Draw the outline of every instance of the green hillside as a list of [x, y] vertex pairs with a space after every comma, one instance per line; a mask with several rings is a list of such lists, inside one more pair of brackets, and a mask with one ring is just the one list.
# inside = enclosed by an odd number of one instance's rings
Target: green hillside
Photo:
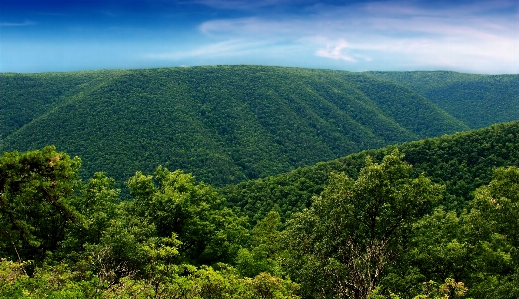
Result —
[[370, 75], [404, 85], [430, 100], [444, 110], [473, 129], [485, 127], [497, 123], [512, 121], [519, 119], [519, 75], [485, 75], [467, 74], [439, 71], [437, 72], [369, 72]]
[[0, 74], [0, 116], [3, 120], [0, 150], [15, 150], [24, 151], [54, 144], [58, 149], [82, 157], [85, 176], [90, 176], [96, 171], [103, 170], [121, 184], [137, 171], [152, 172], [157, 165], [191, 172], [199, 179], [215, 185], [222, 185], [275, 174], [367, 149], [379, 148], [386, 145], [467, 130], [469, 127], [439, 108], [429, 100], [408, 88], [361, 73], [291, 68], [252, 66], [217, 66], [123, 71], [102, 71], [56, 74]]
[[33, 74], [29, 75], [23, 74], [0, 74], [0, 141], [27, 124], [67, 101], [68, 98], [88, 89], [91, 85], [101, 84], [109, 79], [109, 72], [79, 72], [77, 73], [55, 73]]
[[269, 211], [274, 210], [281, 214], [283, 219], [289, 219], [292, 214], [310, 206], [313, 197], [321, 193], [328, 182], [331, 172], [345, 172], [348, 176], [356, 178], [361, 168], [365, 166], [365, 160], [368, 155], [376, 161], [381, 161], [384, 156], [389, 154], [396, 148], [405, 155], [404, 160], [413, 165], [413, 173], [418, 174], [423, 173], [434, 181], [445, 185], [447, 193], [444, 204], [453, 209], [462, 209], [471, 197], [471, 192], [482, 185], [489, 183], [492, 178], [492, 172], [496, 167], [519, 166], [519, 121], [501, 124], [477, 130], [407, 143], [396, 146], [392, 145], [378, 150], [369, 150], [353, 154], [331, 161], [319, 163], [313, 166], [301, 168], [287, 173], [227, 186], [220, 189], [220, 193], [237, 212], [247, 216], [254, 222], [265, 217]]
[[128, 180], [129, 199], [123, 200], [114, 180], [99, 171], [86, 181], [80, 177], [81, 160], [58, 151], [52, 146], [28, 152], [4, 152], [0, 157], [0, 298], [168, 298], [359, 298], [395, 299], [400, 298], [519, 298], [519, 121], [472, 131], [422, 140], [376, 150], [369, 150], [287, 173], [218, 189], [196, 181], [192, 175], [159, 167], [151, 174], [138, 172]]

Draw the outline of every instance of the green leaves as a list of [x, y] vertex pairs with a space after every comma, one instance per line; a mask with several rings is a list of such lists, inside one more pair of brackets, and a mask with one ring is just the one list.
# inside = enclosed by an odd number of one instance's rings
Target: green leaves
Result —
[[54, 147], [49, 146], [40, 151], [33, 151], [21, 154], [17, 152], [6, 152], [0, 158], [0, 228], [0, 251], [2, 255], [17, 259], [42, 259], [44, 254], [48, 250], [52, 251], [57, 249], [59, 242], [65, 238], [65, 230], [74, 222], [79, 222], [81, 218], [71, 203], [76, 188], [81, 187], [78, 173], [81, 163], [79, 158], [72, 159], [66, 154], [56, 152]]
[[239, 243], [246, 234], [244, 227], [244, 220], [238, 218], [229, 210], [225, 208], [225, 204], [213, 188], [208, 185], [196, 183], [194, 177], [179, 170], [172, 172], [162, 167], [158, 167], [154, 176], [145, 176], [139, 172], [127, 182], [131, 194], [135, 199], [128, 208], [132, 213], [155, 225], [158, 236], [163, 237], [168, 236], [173, 232], [177, 234], [182, 244], [180, 248], [183, 256], [193, 263], [215, 261], [230, 258], [229, 253], [237, 250], [235, 243]]
[[[0, 150], [26, 150], [52, 144], [84, 159], [83, 177], [89, 177], [99, 170], [116, 179], [119, 187], [138, 170], [151, 174], [157, 165], [194, 173], [198, 179], [219, 186], [277, 174], [366, 149], [466, 130], [466, 126], [411, 89], [365, 74], [334, 71], [257, 66], [207, 66], [203, 67], [140, 70], [80, 72], [61, 74], [0, 74], [0, 141]], [[503, 96], [502, 91], [516, 90], [503, 84], [503, 90], [496, 90], [488, 94]], [[516, 98], [509, 96], [511, 103]]]
[[[410, 177], [411, 166], [402, 161], [402, 156], [396, 149], [392, 154], [385, 157], [381, 164], [375, 164], [368, 158], [356, 181], [343, 174], [332, 175], [329, 184], [320, 196], [313, 203], [311, 208], [297, 215], [288, 224], [285, 233], [292, 256], [291, 273], [302, 285], [306, 292], [315, 296], [324, 291], [324, 296], [334, 294], [354, 298], [366, 298], [379, 282], [386, 265], [395, 261], [405, 245], [406, 235], [409, 225], [419, 218], [435, 203], [441, 198], [443, 189], [423, 176], [414, 179]], [[323, 277], [328, 277], [327, 282], [316, 280], [303, 269], [309, 269]]]

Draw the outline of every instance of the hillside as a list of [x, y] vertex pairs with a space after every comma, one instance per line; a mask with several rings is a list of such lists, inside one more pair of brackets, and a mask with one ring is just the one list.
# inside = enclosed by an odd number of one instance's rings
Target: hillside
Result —
[[283, 174], [216, 189], [179, 170], [171, 171], [159, 166], [151, 176], [138, 172], [128, 180], [129, 200], [123, 200], [112, 179], [99, 172], [86, 181], [79, 176], [80, 158], [73, 158], [51, 146], [25, 153], [7, 152], [0, 156], [0, 263], [0, 273], [9, 279], [0, 280], [1, 297], [15, 298], [22, 294], [29, 298], [76, 298], [93, 297], [120, 298], [132, 296], [139, 298], [335, 298], [341, 291], [347, 299], [351, 293], [362, 294], [354, 298], [517, 298], [519, 294], [517, 249], [519, 245], [519, 121], [486, 128], [366, 151]]
[[512, 121], [519, 119], [519, 75], [485, 75], [465, 74], [453, 72], [437, 71], [439, 72], [368, 72], [367, 74], [406, 86], [435, 103], [439, 107], [473, 129], [485, 127], [497, 123]]
[[386, 145], [467, 130], [469, 127], [443, 110], [426, 98], [406, 87], [362, 73], [291, 68], [252, 66], [217, 66], [142, 70], [85, 72], [56, 74], [0, 74], [0, 105], [1, 129], [0, 150], [30, 150], [53, 144], [60, 150], [83, 159], [83, 175], [90, 176], [96, 171], [105, 171], [121, 184], [137, 171], [150, 172], [160, 165], [193, 173], [198, 179], [219, 186], [288, 171], [295, 168], [333, 159], [361, 150], [379, 148]]
[[493, 168], [505, 166], [519, 166], [519, 121], [501, 124], [477, 130], [401, 144], [397, 146], [393, 145], [376, 150], [369, 150], [349, 155], [332, 161], [322, 162], [312, 166], [297, 169], [287, 173], [227, 186], [220, 189], [220, 194], [227, 199], [230, 205], [237, 212], [248, 216], [254, 222], [266, 216], [269, 211], [274, 210], [280, 213], [283, 219], [289, 219], [292, 214], [310, 206], [313, 196], [319, 195], [327, 184], [331, 172], [345, 172], [348, 176], [356, 178], [361, 168], [365, 166], [365, 160], [368, 155], [372, 157], [375, 162], [379, 162], [396, 148], [405, 155], [404, 160], [413, 165], [413, 173], [418, 174], [423, 173], [434, 181], [445, 185], [447, 194], [444, 204], [453, 209], [461, 209], [472, 196], [471, 192], [477, 188], [491, 181]]

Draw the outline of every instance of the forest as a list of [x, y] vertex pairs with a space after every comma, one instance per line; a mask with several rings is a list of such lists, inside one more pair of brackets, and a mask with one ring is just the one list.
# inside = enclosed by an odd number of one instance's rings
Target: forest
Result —
[[481, 75], [450, 72], [353, 72], [314, 69], [238, 65], [28, 74], [0, 73], [0, 298], [333, 298], [380, 299], [519, 298], [519, 75]]
[[82, 160], [50, 146], [25, 152], [5, 151], [0, 159], [0, 295], [5, 298], [369, 298], [373, 299], [394, 298], [519, 298], [519, 292], [519, 137], [519, 122], [511, 122], [466, 132], [425, 139], [361, 152], [278, 175], [216, 188], [199, 181], [190, 173], [158, 166], [151, 172], [137, 171], [124, 182], [130, 198], [123, 198], [115, 180], [98, 171], [88, 178], [81, 178]]
[[159, 165], [192, 173], [197, 179], [218, 187], [279, 174], [324, 161], [328, 161], [365, 150], [485, 127], [495, 124], [519, 119], [519, 75], [481, 75], [441, 72], [356, 73], [344, 71], [262, 66], [204, 66], [133, 70], [112, 70], [65, 73], [18, 74], [4, 73], [0, 77], [0, 151], [31, 151], [51, 144], [72, 156], [79, 156], [84, 161], [80, 176], [87, 178], [101, 170], [116, 180], [116, 186], [127, 196], [123, 183], [137, 171], [151, 173]]

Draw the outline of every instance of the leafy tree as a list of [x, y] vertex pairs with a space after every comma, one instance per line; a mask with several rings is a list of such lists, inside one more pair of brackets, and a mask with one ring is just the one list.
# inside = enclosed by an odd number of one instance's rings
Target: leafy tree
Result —
[[408, 229], [413, 222], [430, 210], [431, 206], [439, 200], [443, 191], [442, 187], [433, 183], [423, 176], [412, 178], [410, 165], [402, 161], [403, 156], [396, 150], [384, 158], [381, 164], [375, 164], [368, 158], [356, 181], [343, 174], [332, 174], [329, 184], [320, 196], [315, 199], [310, 209], [298, 214], [289, 222], [285, 231], [286, 241], [291, 254], [289, 273], [301, 284], [304, 294], [313, 297], [366, 298], [377, 286], [387, 265], [395, 261], [404, 248]]
[[78, 173], [81, 163], [79, 158], [71, 158], [64, 153], [56, 152], [55, 147], [50, 146], [42, 149], [21, 154], [17, 152], [5, 152], [0, 158], [0, 255], [13, 259], [24, 260], [42, 260], [46, 252], [56, 250], [60, 242], [64, 239], [66, 230], [72, 223], [82, 219], [71, 204], [75, 190], [81, 185]]
[[470, 228], [470, 243], [474, 248], [470, 255], [473, 261], [474, 267], [470, 272], [471, 279], [470, 294], [475, 297], [491, 296], [495, 298], [517, 298], [519, 294], [519, 184], [519, 167], [495, 168], [493, 180], [487, 185], [476, 189], [474, 200], [470, 203], [471, 211], [466, 217], [466, 221]]
[[118, 189], [112, 188], [115, 183], [114, 179], [108, 178], [102, 171], [94, 174], [93, 178], [89, 179], [87, 183], [81, 186], [78, 196], [71, 199], [71, 204], [80, 214], [82, 218], [82, 222], [73, 225], [68, 228], [66, 235], [66, 239], [62, 242], [60, 250], [57, 253], [63, 257], [66, 256], [73, 262], [77, 262], [77, 259], [84, 250], [84, 244], [96, 244], [100, 243], [104, 233], [111, 225], [113, 220], [117, 218], [120, 198]]
[[186, 174], [179, 170], [172, 172], [162, 167], [158, 167], [154, 177], [150, 175], [146, 176], [139, 172], [128, 181], [129, 193], [135, 198], [130, 207], [131, 212], [155, 225], [158, 237], [167, 237], [173, 233], [177, 234], [179, 239], [182, 243], [180, 250], [183, 256], [194, 263], [222, 261], [226, 259], [231, 259], [239, 248], [247, 234], [244, 226], [246, 220], [236, 217], [232, 211], [225, 207], [225, 202], [217, 194], [213, 188], [202, 183], [197, 184], [192, 175]]
[[445, 279], [455, 279], [468, 287], [467, 296], [477, 298], [517, 298], [519, 291], [517, 287], [519, 279], [519, 257], [518, 253], [519, 237], [517, 233], [519, 226], [519, 169], [515, 167], [494, 169], [494, 177], [490, 183], [477, 189], [474, 193], [474, 199], [469, 202], [468, 209], [458, 212], [439, 207], [430, 215], [425, 216], [413, 225], [413, 232], [410, 241], [411, 246], [404, 254], [403, 263], [392, 269], [393, 273], [384, 279], [385, 286], [393, 290], [404, 290], [415, 289], [419, 281], [441, 281]]
[[[149, 173], [160, 163], [171, 169], [181, 168], [216, 186], [272, 175], [370, 148], [467, 130], [468, 126], [455, 119], [453, 115], [489, 124], [517, 118], [517, 75], [499, 76], [499, 88], [482, 88], [482, 84], [495, 87], [496, 80], [479, 80], [485, 76], [466, 75], [474, 101], [466, 101], [466, 93], [443, 100], [446, 88], [451, 92], [450, 86], [442, 85], [423, 96], [409, 88], [365, 74], [340, 71], [256, 66], [206, 66], [202, 67], [97, 71], [51, 74], [0, 74], [0, 150], [27, 150], [50, 143], [82, 157], [85, 177], [91, 177], [96, 171], [104, 170], [120, 184], [138, 170]], [[445, 80], [436, 73], [430, 73], [427, 86], [434, 86]], [[500, 97], [505, 105], [495, 105], [495, 97]], [[441, 95], [435, 105], [431, 102], [433, 95]], [[504, 117], [494, 117], [499, 110], [505, 112]], [[457, 107], [454, 115], [449, 103]]]
[[280, 216], [277, 212], [271, 211], [265, 218], [259, 221], [251, 231], [248, 247], [242, 248], [239, 251], [236, 259], [237, 267], [242, 275], [248, 277], [253, 277], [263, 272], [267, 272], [278, 276], [282, 274], [281, 264], [279, 260], [285, 255], [282, 249], [282, 233], [279, 229], [281, 223]]

